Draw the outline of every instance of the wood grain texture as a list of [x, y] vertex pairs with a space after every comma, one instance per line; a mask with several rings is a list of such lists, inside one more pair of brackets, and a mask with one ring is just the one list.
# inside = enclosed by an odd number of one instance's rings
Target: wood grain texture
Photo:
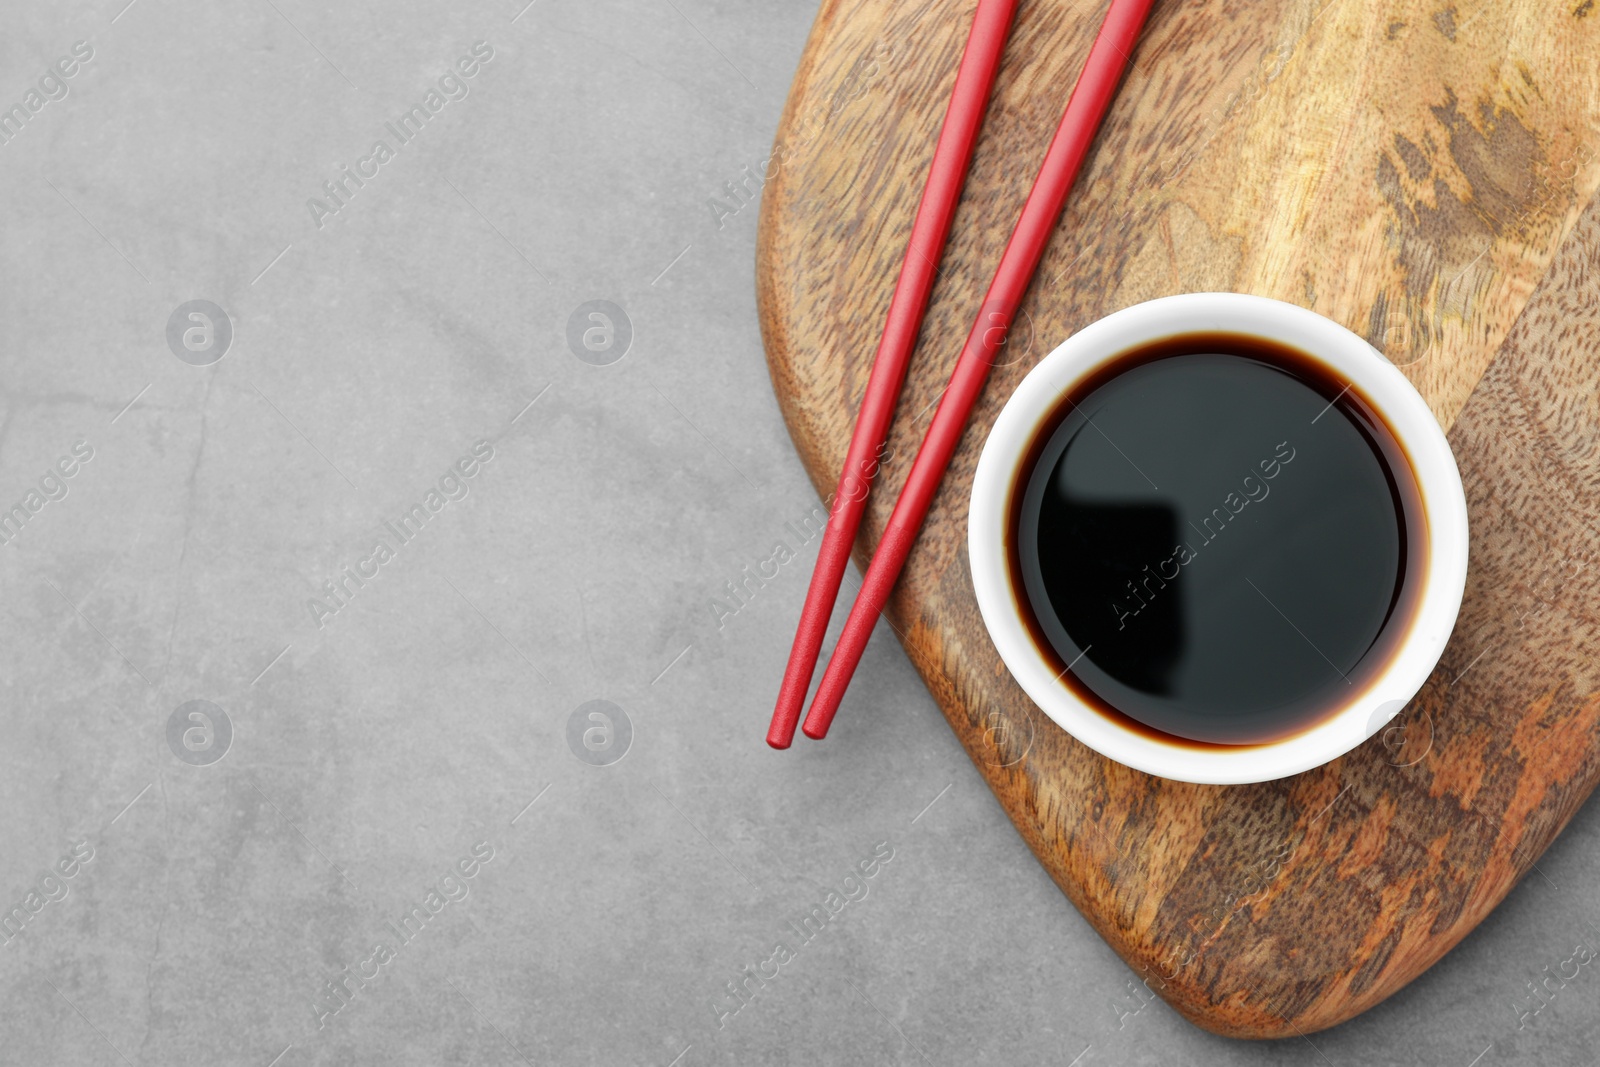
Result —
[[[1600, 574], [1600, 309], [1600, 206], [1579, 217], [1600, 178], [1600, 15], [1589, 1], [1483, 0], [1442, 7], [1412, 0], [1268, 0], [1182, 4], [1161, 0], [1089, 161], [891, 604], [890, 620], [946, 717], [1024, 838], [1068, 897], [1146, 982], [1198, 1026], [1237, 1037], [1281, 1037], [1328, 1028], [1383, 1000], [1443, 956], [1505, 896], [1569, 819], [1600, 777]], [[1049, 348], [1092, 320], [1146, 298], [1203, 289], [1260, 293], [1308, 306], [1356, 330], [1403, 368], [1451, 434], [1472, 509], [1472, 565], [1460, 623], [1435, 676], [1388, 730], [1333, 764], [1282, 781], [1247, 787], [1201, 787], [1150, 777], [1095, 755], [1040, 714], [1007, 674], [980, 622], [966, 559], [965, 504], [982, 439], [1018, 380]], [[758, 295], [771, 376], [790, 431], [819, 493], [835, 485], [974, 3], [828, 0], [802, 59], [766, 175], [758, 253]], [[866, 562], [1104, 10], [1099, 3], [1023, 3], [856, 553]], [[848, 743], [849, 721], [872, 711], [846, 699], [835, 743]]]

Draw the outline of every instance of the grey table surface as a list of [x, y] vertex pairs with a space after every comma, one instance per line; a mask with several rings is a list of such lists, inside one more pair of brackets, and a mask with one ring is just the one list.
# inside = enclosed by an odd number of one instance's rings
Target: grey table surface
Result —
[[[779, 417], [762, 358], [753, 291], [756, 207], [712, 208], [766, 153], [815, 8], [747, 0], [489, 0], [320, 5], [303, 0], [70, 2], [0, 6], [0, 299], [6, 331], [0, 351], [0, 682], [0, 1063], [36, 1065], [587, 1064], [1556, 1064], [1596, 1062], [1600, 982], [1586, 952], [1600, 942], [1600, 816], [1590, 804], [1504, 905], [1433, 970], [1366, 1016], [1305, 1040], [1242, 1044], [1199, 1031], [1150, 995], [1048, 880], [973, 769], [893, 638], [879, 627], [831, 741], [770, 752], [763, 731], [817, 543], [794, 532], [817, 504]], [[751, 583], [781, 542], [796, 555]]]

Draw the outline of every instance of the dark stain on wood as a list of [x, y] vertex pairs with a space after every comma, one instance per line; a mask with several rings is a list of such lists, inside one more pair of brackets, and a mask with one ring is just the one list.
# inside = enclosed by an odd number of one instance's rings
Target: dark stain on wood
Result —
[[1432, 20], [1435, 26], [1442, 35], [1452, 43], [1456, 41], [1456, 10], [1453, 6], [1438, 11], [1433, 14]]

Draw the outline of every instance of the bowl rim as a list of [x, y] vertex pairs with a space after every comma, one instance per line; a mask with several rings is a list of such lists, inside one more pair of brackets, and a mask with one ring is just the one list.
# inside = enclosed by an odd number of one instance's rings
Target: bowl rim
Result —
[[[974, 476], [968, 510], [969, 568], [984, 625], [1008, 670], [1038, 708], [1071, 735], [1106, 757], [1153, 775], [1200, 784], [1242, 784], [1274, 780], [1314, 768], [1342, 756], [1382, 729], [1422, 687], [1440, 658], [1452, 632], [1464, 592], [1468, 560], [1467, 508], [1459, 471], [1445, 435], [1426, 402], [1403, 373], [1361, 337], [1315, 311], [1274, 299], [1238, 293], [1190, 293], [1158, 298], [1121, 309], [1073, 333], [1032, 368], [1007, 401], [985, 440]], [[1386, 665], [1345, 707], [1296, 735], [1259, 745], [1201, 747], [1138, 732], [1112, 720], [1060, 683], [1017, 612], [1014, 591], [1004, 543], [1010, 490], [1018, 466], [1041, 423], [1063, 394], [1085, 376], [1134, 347], [1171, 336], [1200, 332], [1242, 333], [1277, 341], [1310, 355], [1359, 388], [1385, 418], [1413, 462], [1428, 528], [1428, 561], [1414, 619]]]

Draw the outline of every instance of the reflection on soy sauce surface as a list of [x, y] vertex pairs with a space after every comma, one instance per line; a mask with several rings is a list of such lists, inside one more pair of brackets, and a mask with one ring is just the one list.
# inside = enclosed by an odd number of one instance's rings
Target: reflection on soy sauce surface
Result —
[[1125, 354], [1071, 391], [1040, 426], [1014, 486], [1008, 536], [1014, 587], [1025, 591], [1020, 608], [1041, 650], [1078, 694], [1112, 717], [1173, 740], [1202, 744], [1258, 744], [1296, 734], [1348, 705], [1390, 658], [1414, 615], [1424, 568], [1426, 522], [1414, 473], [1394, 434], [1360, 393], [1306, 354], [1259, 338], [1228, 334], [1191, 334], [1162, 340]]

